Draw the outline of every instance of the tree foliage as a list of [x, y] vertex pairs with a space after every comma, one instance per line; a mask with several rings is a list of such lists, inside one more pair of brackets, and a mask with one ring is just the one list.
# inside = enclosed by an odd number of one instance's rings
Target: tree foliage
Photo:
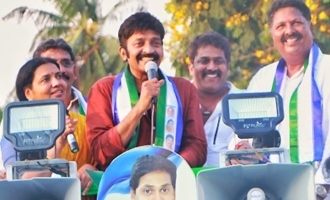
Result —
[[[230, 67], [230, 75], [229, 79], [237, 86], [242, 88], [246, 87], [251, 77], [260, 67], [279, 59], [280, 57], [273, 45], [267, 22], [267, 10], [273, 1], [267, 0], [232, 1], [224, 0], [170, 0], [166, 5], [166, 11], [172, 15], [171, 20], [166, 22], [166, 26], [171, 35], [171, 39], [167, 42], [167, 48], [171, 50], [171, 60], [176, 70], [176, 75], [179, 76], [189, 77], [189, 73], [187, 67], [189, 60], [187, 53], [189, 44], [193, 37], [206, 31], [213, 30], [220, 33], [230, 40], [232, 52]], [[312, 19], [313, 31], [316, 42], [325, 54], [330, 52], [330, 43], [329, 39], [330, 33], [330, 22], [329, 18], [330, 12], [330, 4], [329, 0], [305, 0], [306, 4], [310, 9], [312, 14]]]
[[116, 39], [110, 36], [102, 35], [102, 29], [106, 23], [111, 23], [111, 20], [121, 20], [124, 11], [128, 9], [132, 12], [143, 11], [147, 8], [144, 0], [121, 0], [107, 13], [103, 15], [101, 11], [102, 0], [76, 0], [72, 1], [64, 0], [47, 0], [54, 4], [59, 13], [53, 13], [42, 10], [39, 10], [26, 7], [18, 7], [3, 17], [4, 21], [14, 18], [21, 22], [22, 19], [32, 19], [39, 31], [35, 36], [31, 46], [31, 52], [40, 42], [50, 38], [62, 37], [70, 44], [77, 59], [77, 64], [79, 72], [78, 80], [75, 84], [86, 96], [90, 87], [94, 82], [110, 73], [115, 74], [122, 70], [124, 65], [118, 54], [118, 49], [119, 45]]

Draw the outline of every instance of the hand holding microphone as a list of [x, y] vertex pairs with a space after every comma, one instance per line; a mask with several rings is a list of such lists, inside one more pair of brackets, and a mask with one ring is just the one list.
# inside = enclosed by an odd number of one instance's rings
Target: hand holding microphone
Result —
[[[148, 79], [149, 80], [156, 78], [157, 78], [157, 72], [158, 68], [157, 64], [153, 61], [148, 61], [145, 65], [145, 72], [147, 73]], [[156, 96], [153, 96], [151, 100], [152, 105], [153, 104], [156, 104], [157, 98]]]
[[[150, 86], [152, 89], [157, 91], [156, 94], [153, 95], [151, 99], [152, 106], [151, 115], [152, 120], [151, 121], [151, 128], [150, 133], [151, 135], [150, 140], [150, 144], [154, 144], [154, 118], [155, 120], [154, 113], [155, 107], [157, 100], [158, 99], [156, 99], [160, 91], [160, 87], [164, 84], [164, 80], [159, 80], [161, 81], [156, 80], [158, 81], [156, 82]], [[157, 77], [157, 74], [158, 66], [155, 62], [151, 61], [150, 61], [145, 64], [145, 71], [147, 74], [148, 79], [151, 83], [151, 81], [156, 81], [152, 79], [158, 78]]]

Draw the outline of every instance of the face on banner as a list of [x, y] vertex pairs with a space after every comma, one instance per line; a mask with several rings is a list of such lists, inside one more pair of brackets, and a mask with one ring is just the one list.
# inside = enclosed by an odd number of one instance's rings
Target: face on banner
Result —
[[[186, 161], [181, 156], [170, 150], [156, 146], [141, 146], [130, 150], [117, 157], [109, 166], [104, 173], [101, 180], [98, 191], [98, 199], [102, 200], [107, 199], [136, 200], [167, 200], [184, 199], [197, 200], [197, 192], [195, 175]], [[169, 146], [171, 146], [170, 142], [169, 140]]]
[[156, 170], [158, 171], [153, 171], [146, 174], [141, 177], [139, 181], [139, 184], [135, 191], [131, 190], [131, 199], [134, 200], [155, 200], [159, 199], [166, 200], [175, 200], [175, 190], [171, 182], [171, 175], [167, 172], [163, 170]]

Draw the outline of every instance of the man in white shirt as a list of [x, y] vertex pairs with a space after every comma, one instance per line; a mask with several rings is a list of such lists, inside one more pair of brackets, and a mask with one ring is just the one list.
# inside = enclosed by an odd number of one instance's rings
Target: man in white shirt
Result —
[[222, 110], [222, 105], [221, 101], [224, 96], [229, 93], [238, 93], [242, 90], [237, 89], [233, 84], [227, 81], [229, 70], [230, 54], [231, 56], [230, 45], [228, 40], [220, 34], [213, 31], [207, 32], [197, 36], [191, 41], [188, 52], [190, 61], [189, 68], [190, 74], [193, 78], [193, 83], [197, 89], [200, 102], [200, 108], [203, 116], [204, 128], [206, 135], [208, 145], [207, 154], [207, 160], [204, 166], [219, 166], [220, 160], [219, 162], [220, 154], [228, 150], [228, 146], [234, 139], [234, 133], [231, 128], [224, 124], [221, 116]]
[[[293, 163], [310, 163], [314, 165], [316, 171], [315, 178], [315, 183], [324, 185], [327, 190], [328, 188], [327, 183], [324, 179], [322, 172], [323, 163], [326, 158], [330, 156], [329, 146], [330, 142], [328, 137], [330, 120], [330, 69], [328, 65], [330, 62], [330, 56], [324, 55], [318, 47], [313, 41], [313, 36], [311, 28], [311, 16], [310, 11], [303, 1], [297, 0], [276, 0], [272, 5], [268, 12], [268, 22], [274, 45], [282, 57], [280, 61], [271, 64], [259, 70], [257, 74], [252, 78], [248, 88], [249, 91], [263, 92], [270, 91], [278, 92], [283, 97], [284, 115], [284, 119], [277, 127], [281, 136], [281, 147], [285, 148], [290, 150], [289, 160]], [[317, 199], [325, 199], [324, 195], [318, 195]]]

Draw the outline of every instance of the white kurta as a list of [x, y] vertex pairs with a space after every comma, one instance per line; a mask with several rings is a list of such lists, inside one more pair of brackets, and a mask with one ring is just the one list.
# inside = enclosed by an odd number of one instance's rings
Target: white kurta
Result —
[[[207, 158], [206, 162], [203, 166], [219, 166], [220, 164], [220, 153], [222, 153], [226, 152], [229, 148], [229, 144], [233, 141], [234, 135], [233, 129], [226, 125], [225, 125], [221, 117], [222, 109], [222, 101], [220, 100], [217, 104], [216, 108], [215, 109], [209, 118], [204, 125], [204, 128], [208, 145], [207, 150]], [[226, 83], [229, 85], [230, 89], [229, 93], [240, 93], [244, 91], [235, 87], [232, 83], [228, 82]], [[220, 123], [218, 128], [217, 129], [217, 124], [219, 119], [220, 119]]]
[[79, 106], [80, 104], [85, 114], [87, 113], [87, 101], [80, 91], [74, 87], [72, 85], [72, 89], [74, 93], [74, 95], [78, 98]]
[[[288, 149], [290, 148], [289, 137], [290, 137], [289, 124], [289, 102], [293, 92], [299, 83], [301, 83], [298, 89], [298, 128], [299, 160], [301, 163], [313, 161], [313, 126], [312, 122], [313, 118], [312, 116], [311, 73], [311, 66], [308, 66], [305, 74], [301, 71], [297, 72], [293, 77], [285, 77], [281, 86], [280, 93], [283, 99], [284, 112], [285, 116], [284, 119], [277, 128], [281, 135], [281, 147]], [[323, 139], [325, 145], [322, 162], [330, 155], [330, 137], [327, 137], [329, 132], [330, 118], [330, 56], [320, 53], [315, 69], [315, 75], [316, 83], [321, 94], [322, 100], [322, 105], [323, 119], [322, 123]], [[271, 91], [278, 61], [262, 68], [257, 73], [252, 79], [248, 87], [248, 91], [253, 92], [267, 92]], [[319, 167], [315, 176], [315, 182], [322, 184], [326, 183], [322, 174], [322, 167]], [[290, 160], [288, 157], [286, 160]]]

